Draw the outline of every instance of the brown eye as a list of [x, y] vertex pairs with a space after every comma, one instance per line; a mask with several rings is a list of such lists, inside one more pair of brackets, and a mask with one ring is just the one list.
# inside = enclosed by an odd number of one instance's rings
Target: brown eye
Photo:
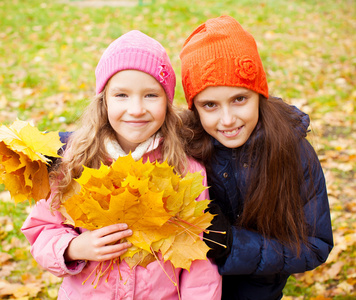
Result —
[[238, 103], [239, 104], [244, 102], [248, 99], [247, 98], [246, 96], [239, 96], [234, 99], [234, 103]]
[[209, 102], [207, 104], [206, 102], [203, 106], [203, 107], [210, 108], [214, 108], [216, 106], [215, 103]]
[[118, 94], [115, 94], [115, 97], [123, 98], [128, 97], [126, 94], [122, 93]]
[[147, 94], [146, 97], [149, 98], [155, 98], [159, 96], [156, 94]]

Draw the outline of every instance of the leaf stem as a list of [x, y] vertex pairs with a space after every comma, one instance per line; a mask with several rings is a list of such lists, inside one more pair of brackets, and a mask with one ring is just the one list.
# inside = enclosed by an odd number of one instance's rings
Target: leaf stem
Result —
[[[175, 269], [172, 263], [170, 261], [170, 263], [172, 270], [173, 273], [175, 278], [176, 282], [178, 282], [175, 271]], [[177, 285], [176, 288], [177, 286], [178, 299], [181, 300], [180, 292], [178, 283]]]
[[89, 279], [93, 274], [93, 273], [97, 271], [97, 269], [101, 263], [99, 263], [92, 271], [88, 276], [82, 283], [83, 286]]
[[226, 231], [221, 231], [209, 230], [205, 230], [207, 231], [203, 231], [208, 234], [212, 232], [213, 233], [226, 234]]
[[217, 242], [213, 240], [203, 237], [203, 239], [211, 242], [221, 246], [224, 248], [227, 248], [227, 246], [223, 244]]
[[[185, 228], [187, 233], [190, 235], [191, 234], [193, 234], [197, 236], [201, 237], [201, 236], [191, 231], [186, 227], [185, 227], [177, 222], [171, 219], [167, 220], [177, 225], [178, 226]], [[225, 248], [227, 248], [227, 246], [223, 244], [217, 242], [213, 240], [207, 238], [203, 236], [203, 240], [206, 240], [221, 246]], [[215, 233], [226, 234], [226, 231], [220, 231], [206, 230], [202, 230], [206, 233], [214, 232]], [[184, 223], [191, 225], [191, 226], [199, 228], [199, 227], [196, 226], [185, 221], [181, 219], [177, 219], [177, 218], [175, 219], [181, 221]]]
[[190, 223], [183, 219], [178, 219], [180, 218], [175, 217], [175, 219], [191, 226], [201, 230], [203, 232], [207, 233], [207, 234], [211, 232], [215, 233], [226, 234], [226, 231], [218, 231], [206, 229], [201, 228], [195, 225]]
[[113, 271], [114, 263], [114, 259], [111, 259], [109, 264], [107, 268], [104, 271], [100, 277], [104, 276], [105, 273], [108, 272], [108, 274], [105, 281], [108, 282], [112, 269]]
[[164, 269], [160, 262], [159, 258], [157, 256], [151, 246], [150, 248], [156, 260], [161, 268], [168, 278], [174, 285], [175, 286], [177, 286], [177, 283], [172, 280], [168, 274]]
[[95, 290], [99, 282], [101, 277], [104, 274], [102, 273], [103, 265], [104, 263], [102, 262], [99, 264], [100, 268], [99, 273], [98, 271], [92, 283], [92, 286], [95, 282], [97, 278], [97, 281], [94, 287]]
[[205, 230], [207, 229], [204, 229], [193, 224], [188, 222], [185, 220], [175, 217], [173, 218], [176, 220], [182, 222], [192, 227], [194, 227], [202, 231], [203, 232], [207, 231]]

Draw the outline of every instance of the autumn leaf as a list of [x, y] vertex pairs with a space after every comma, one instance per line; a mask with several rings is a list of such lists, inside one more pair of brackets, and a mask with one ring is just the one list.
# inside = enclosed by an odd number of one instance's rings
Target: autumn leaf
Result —
[[102, 165], [99, 169], [84, 168], [82, 175], [75, 181], [81, 185], [80, 192], [65, 201], [63, 206], [70, 217], [67, 222], [77, 227], [81, 227], [91, 230], [118, 223], [126, 223], [133, 233], [127, 240], [134, 245], [121, 257], [132, 268], [138, 265], [145, 266], [156, 258], [161, 255], [165, 261], [170, 260], [175, 267], [189, 270], [192, 261], [206, 259], [206, 254], [209, 249], [203, 241], [200, 235], [210, 224], [213, 216], [205, 211], [210, 200], [198, 201], [194, 200], [207, 188], [202, 185], [203, 176], [199, 173], [189, 173], [183, 178], [174, 173], [173, 168], [166, 163], [150, 162], [143, 163], [142, 159], [136, 162], [131, 155], [117, 159], [111, 166]]
[[59, 157], [57, 152], [63, 144], [60, 142], [58, 132], [41, 133], [38, 129], [27, 122], [20, 121], [16, 121], [8, 127], [4, 125], [0, 126], [0, 183], [4, 184], [6, 189], [10, 191], [11, 196], [15, 203], [33, 199], [37, 201], [48, 197], [50, 190], [48, 177], [47, 164], [50, 160], [45, 156]]
[[60, 142], [58, 132], [53, 132], [43, 133], [29, 123], [24, 121], [16, 120], [12, 125], [8, 126], [2, 125], [0, 128], [0, 141], [2, 141], [12, 150], [16, 152], [21, 152], [27, 156], [31, 161], [35, 161], [39, 160], [43, 162], [47, 162], [50, 160], [44, 156], [60, 157], [57, 152], [63, 144]]
[[129, 248], [122, 258], [125, 258], [126, 263], [132, 268], [136, 267], [138, 265], [138, 261], [140, 266], [145, 267], [150, 263], [156, 261], [156, 259], [154, 255], [147, 251], [140, 249], [136, 247], [132, 246], [133, 247]]
[[10, 254], [2, 252], [0, 252], [0, 266], [5, 262], [11, 259], [12, 257]]
[[[190, 266], [193, 260], [202, 260], [206, 259], [206, 254], [209, 248], [205, 243], [199, 243], [200, 239], [197, 239], [188, 232], [190, 231], [186, 231], [174, 237], [174, 241], [172, 242], [170, 247], [165, 251], [164, 256], [165, 261], [170, 260], [175, 267], [187, 269], [188, 264]], [[185, 255], [188, 251], [189, 255]]]
[[35, 297], [41, 289], [43, 285], [38, 283], [21, 284], [15, 283], [15, 284], [8, 282], [4, 280], [0, 280], [0, 297], [4, 296], [11, 295], [17, 299], [28, 299], [28, 297]]

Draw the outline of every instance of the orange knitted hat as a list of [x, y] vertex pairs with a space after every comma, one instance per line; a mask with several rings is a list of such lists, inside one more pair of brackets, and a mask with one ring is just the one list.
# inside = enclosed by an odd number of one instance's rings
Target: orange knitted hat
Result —
[[244, 87], [254, 91], [268, 98], [268, 87], [266, 77], [260, 57], [258, 53], [256, 42], [251, 34], [244, 30], [238, 22], [233, 18], [229, 16], [221, 16], [217, 18], [210, 19], [198, 27], [188, 38], [184, 44], [180, 54], [181, 64], [182, 80], [185, 96], [190, 110], [193, 104], [193, 98], [200, 92], [209, 86], [231, 86]]

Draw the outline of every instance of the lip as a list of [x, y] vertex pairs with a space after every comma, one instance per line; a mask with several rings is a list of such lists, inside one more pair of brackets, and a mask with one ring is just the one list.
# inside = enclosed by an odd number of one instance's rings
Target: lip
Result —
[[233, 129], [225, 130], [219, 130], [217, 131], [225, 137], [230, 138], [236, 137], [239, 133], [240, 133], [244, 126], [241, 126]]
[[124, 121], [125, 124], [135, 127], [139, 127], [147, 125], [150, 122], [148, 121], [142, 120], [138, 120], [136, 121]]

